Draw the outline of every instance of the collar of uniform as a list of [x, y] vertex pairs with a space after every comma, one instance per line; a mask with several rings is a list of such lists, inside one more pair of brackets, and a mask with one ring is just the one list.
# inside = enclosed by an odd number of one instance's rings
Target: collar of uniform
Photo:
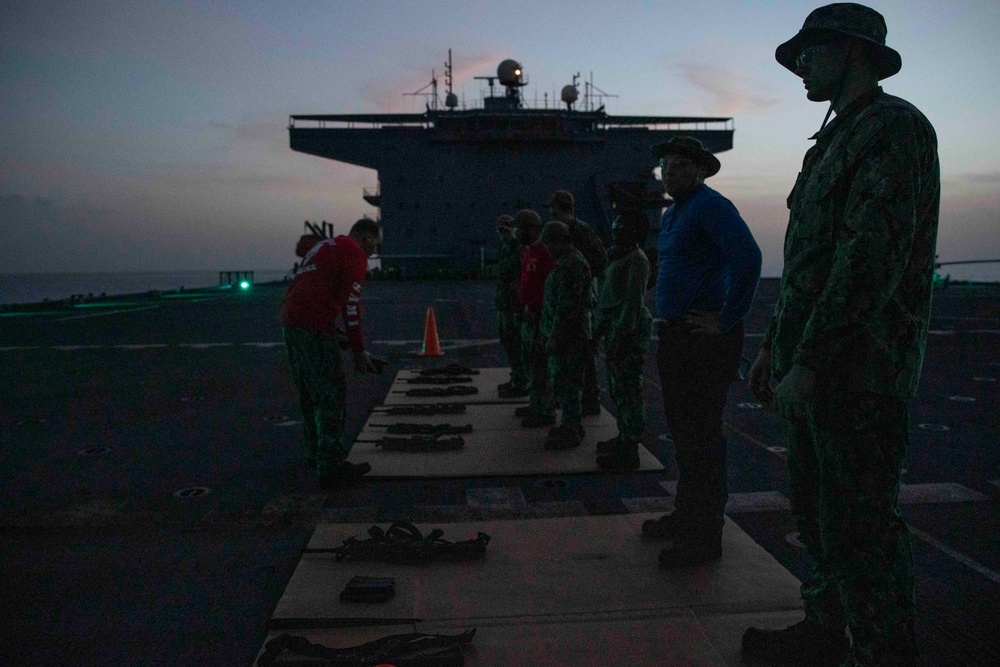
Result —
[[874, 90], [861, 96], [852, 102], [820, 131], [813, 135], [810, 139], [817, 140], [818, 143], [832, 134], [850, 118], [855, 115], [870, 104], [877, 97], [883, 93], [881, 86], [877, 86]]
[[707, 187], [703, 182], [691, 190], [689, 193], [682, 197], [678, 197], [674, 199], [675, 204], [681, 204], [687, 202], [693, 198]]

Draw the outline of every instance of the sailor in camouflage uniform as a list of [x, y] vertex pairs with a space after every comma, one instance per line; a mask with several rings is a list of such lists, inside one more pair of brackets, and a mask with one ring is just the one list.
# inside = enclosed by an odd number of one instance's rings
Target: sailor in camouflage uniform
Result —
[[585, 434], [581, 422], [583, 386], [586, 358], [581, 352], [591, 346], [591, 311], [594, 305], [591, 272], [582, 254], [573, 247], [569, 229], [564, 222], [552, 221], [544, 225], [540, 240], [556, 263], [546, 279], [541, 320], [541, 329], [548, 361], [549, 383], [555, 402], [561, 410], [561, 423], [549, 431], [545, 449], [569, 449], [580, 445]]
[[610, 393], [617, 411], [618, 437], [597, 444], [597, 463], [600, 468], [619, 470], [639, 468], [638, 444], [642, 441], [645, 428], [643, 391], [644, 355], [650, 343], [652, 330], [652, 317], [644, 302], [651, 264], [638, 244], [647, 237], [649, 223], [645, 214], [637, 210], [625, 210], [612, 225], [613, 245], [609, 254], [609, 264], [599, 291], [594, 339], [602, 343]]
[[[788, 201], [790, 211], [779, 300], [749, 378], [754, 394], [788, 421], [791, 506], [815, 570], [802, 587], [806, 620], [782, 631], [748, 629], [743, 638], [744, 656], [776, 664], [843, 665], [913, 665], [918, 654], [914, 630], [914, 577], [909, 533], [898, 506], [900, 474], [908, 444], [907, 399], [915, 395], [928, 330], [939, 205], [940, 179], [934, 128], [912, 104], [884, 93], [877, 82], [901, 70], [900, 54], [885, 46], [886, 26], [882, 15], [862, 5], [843, 3], [818, 8], [808, 16], [801, 31], [775, 51], [778, 62], [804, 79], [808, 100], [829, 101], [837, 116], [816, 135]], [[849, 626], [853, 643], [849, 649], [843, 626]], [[771, 377], [780, 382], [772, 393]]]
[[515, 235], [514, 218], [509, 215], [501, 215], [497, 221], [497, 231], [500, 238], [497, 265], [497, 286], [495, 300], [499, 338], [511, 367], [511, 380], [498, 386], [500, 398], [520, 397], [528, 395], [528, 376], [521, 349], [521, 320], [517, 305], [517, 299], [521, 268], [521, 246]]
[[518, 240], [522, 247], [520, 264], [521, 272], [518, 288], [517, 306], [521, 317], [522, 354], [529, 378], [529, 404], [515, 409], [515, 415], [523, 418], [520, 424], [526, 428], [539, 428], [552, 425], [555, 419], [553, 402], [547, 376], [548, 372], [544, 341], [541, 331], [541, 315], [544, 298], [545, 281], [554, 264], [545, 246], [540, 243], [541, 220], [537, 213], [530, 209], [521, 209], [515, 216]]
[[[575, 214], [575, 200], [570, 192], [563, 190], [556, 190], [552, 195], [547, 205], [550, 209], [554, 219], [565, 223], [570, 232], [574, 248], [580, 252], [586, 261], [594, 281], [600, 281], [608, 264], [607, 252], [601, 239], [588, 224], [578, 219]], [[582, 407], [584, 416], [595, 416], [600, 414], [601, 409], [599, 384], [597, 375], [596, 360], [597, 350], [595, 345], [588, 349], [584, 375]], [[592, 303], [596, 303], [596, 284], [592, 289]]]

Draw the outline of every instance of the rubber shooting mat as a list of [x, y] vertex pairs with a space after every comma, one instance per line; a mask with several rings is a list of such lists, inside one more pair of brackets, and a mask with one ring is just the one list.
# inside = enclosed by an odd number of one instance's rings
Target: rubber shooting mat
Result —
[[[433, 527], [443, 528], [445, 539], [456, 541], [474, 537], [480, 531], [491, 535], [485, 558], [472, 562], [440, 562], [418, 566], [336, 561], [333, 554], [305, 553], [273, 615], [271, 637], [284, 632], [303, 635], [326, 646], [348, 646], [386, 635], [414, 631], [451, 633], [474, 627], [478, 632], [466, 655], [466, 665], [644, 665], [738, 665], [740, 635], [748, 625], [781, 628], [802, 618], [799, 581], [728, 519], [724, 530], [722, 559], [702, 566], [673, 571], [658, 570], [657, 555], [666, 542], [642, 539], [641, 523], [655, 514], [623, 515], [419, 525], [425, 535]], [[385, 603], [362, 604], [339, 602], [338, 593], [354, 575], [392, 576], [396, 583], [396, 597]], [[334, 548], [350, 536], [365, 537], [369, 524], [319, 524], [308, 548]]]

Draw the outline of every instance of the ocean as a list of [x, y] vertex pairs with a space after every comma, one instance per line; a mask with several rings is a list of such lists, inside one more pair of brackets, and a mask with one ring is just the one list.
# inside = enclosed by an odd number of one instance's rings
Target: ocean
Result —
[[[39, 302], [45, 300], [61, 300], [76, 294], [87, 296], [136, 294], [151, 291], [169, 291], [184, 288], [210, 287], [219, 285], [219, 271], [166, 271], [162, 272], [80, 273], [36, 273], [0, 274], [0, 304], [18, 304]], [[282, 281], [291, 272], [286, 270], [267, 269], [254, 271], [254, 282]]]

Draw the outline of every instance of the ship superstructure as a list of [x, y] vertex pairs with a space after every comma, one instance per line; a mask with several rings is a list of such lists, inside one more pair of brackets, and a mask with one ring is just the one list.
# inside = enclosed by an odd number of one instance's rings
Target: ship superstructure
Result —
[[[665, 198], [653, 171], [655, 163], [649, 147], [679, 134], [696, 137], [715, 153], [733, 148], [732, 118], [661, 116], [613, 116], [593, 103], [595, 87], [588, 81], [582, 110], [576, 80], [561, 91], [561, 106], [529, 109], [520, 90], [528, 83], [520, 64], [510, 59], [500, 63], [496, 76], [476, 77], [488, 81], [489, 92], [475, 108], [460, 108], [451, 86], [451, 53], [445, 69], [448, 88], [444, 109], [439, 108], [435, 79], [426, 112], [419, 114], [292, 115], [289, 122], [290, 146], [296, 151], [377, 170], [378, 189], [364, 192], [365, 200], [378, 208], [384, 231], [381, 266], [412, 276], [457, 270], [477, 274], [495, 257], [497, 216], [530, 207], [549, 219], [545, 205], [553, 190], [566, 189], [575, 196], [577, 217], [591, 224], [605, 238], [618, 209], [638, 206], [649, 213], [654, 234]], [[502, 86], [503, 91], [495, 95], [494, 80]]]

